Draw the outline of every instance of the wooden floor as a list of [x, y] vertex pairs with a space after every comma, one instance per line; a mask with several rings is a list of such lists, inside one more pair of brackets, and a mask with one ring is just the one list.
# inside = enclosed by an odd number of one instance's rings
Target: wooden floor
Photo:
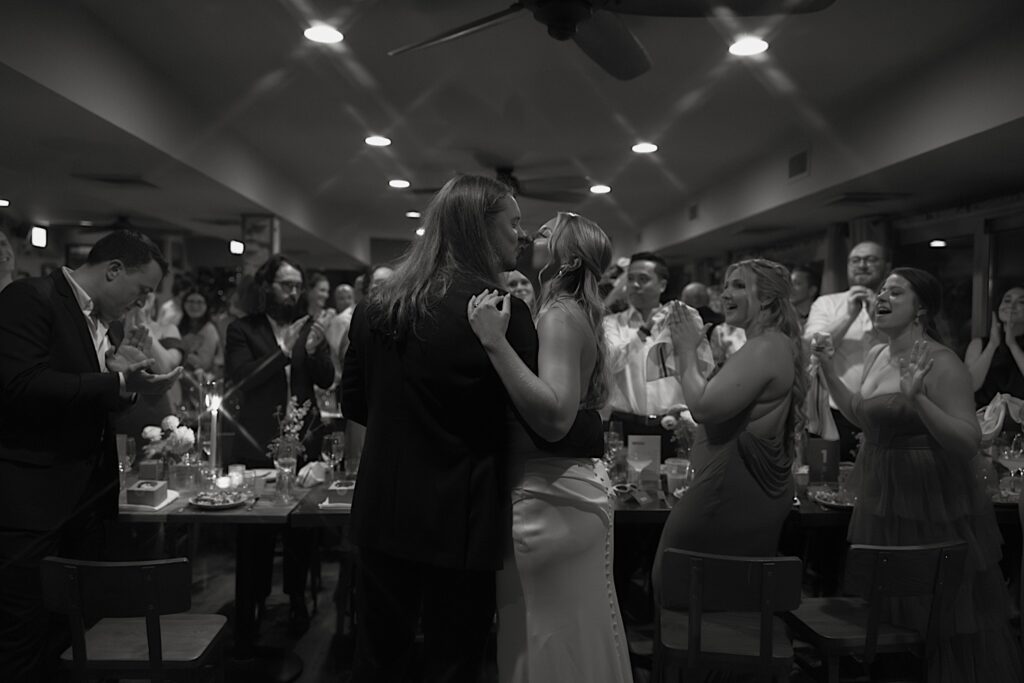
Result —
[[[311, 614], [310, 629], [304, 634], [295, 638], [287, 633], [289, 598], [281, 591], [281, 559], [279, 553], [275, 558], [275, 575], [273, 591], [267, 603], [267, 612], [261, 625], [258, 645], [295, 653], [303, 661], [303, 671], [297, 680], [301, 683], [336, 683], [350, 681], [353, 644], [349, 638], [337, 637], [338, 620], [334, 597], [342, 554], [339, 539], [326, 537], [322, 549], [321, 575], [323, 587], [317, 595], [315, 612], [312, 599], [307, 599]], [[234, 587], [234, 538], [228, 531], [208, 527], [203, 529], [204, 536], [193, 545], [193, 612], [220, 612], [231, 618], [233, 611]], [[646, 683], [650, 678], [647, 658], [640, 657], [634, 664], [635, 683]], [[496, 683], [497, 677], [494, 661], [494, 647], [492, 641], [482, 683]], [[896, 663], [898, 680], [914, 680], [915, 665], [909, 661], [906, 667]], [[844, 680], [871, 680], [866, 676], [859, 676], [859, 667], [851, 661], [851, 670], [844, 673]], [[792, 679], [796, 683], [808, 683], [815, 679], [795, 666]], [[251, 683], [251, 677], [243, 675], [231, 675], [229, 670], [228, 681]]]

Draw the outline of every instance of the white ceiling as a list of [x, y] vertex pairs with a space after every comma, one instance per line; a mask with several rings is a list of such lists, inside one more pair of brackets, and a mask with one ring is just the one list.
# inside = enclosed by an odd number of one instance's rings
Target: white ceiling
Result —
[[[423, 208], [430, 195], [391, 189], [386, 180], [407, 177], [416, 189], [437, 187], [455, 171], [493, 173], [497, 164], [513, 166], [520, 180], [571, 175], [611, 185], [614, 192], [571, 204], [522, 199], [525, 220], [538, 225], [557, 209], [574, 209], [596, 219], [615, 239], [617, 253], [650, 246], [677, 258], [721, 251], [732, 245], [785, 238], [869, 214], [905, 214], [1024, 190], [1024, 51], [1018, 45], [1024, 5], [1017, 0], [840, 0], [820, 13], [782, 18], [718, 20], [622, 16], [653, 58], [652, 71], [625, 83], [608, 76], [571, 43], [557, 43], [526, 13], [487, 31], [416, 53], [387, 57], [389, 50], [507, 7], [507, 0], [91, 0], [57, 3], [5, 0], [0, 9], [0, 197], [12, 200], [7, 213], [19, 220], [55, 225], [89, 220], [104, 224], [123, 214], [140, 226], [235, 238], [240, 213], [272, 213], [282, 217], [284, 246], [315, 266], [351, 267], [370, 260], [369, 237], [410, 238], [416, 225], [403, 212]], [[728, 39], [740, 29], [759, 32], [772, 44], [766, 58], [755, 63], [728, 56]], [[347, 37], [338, 47], [315, 46], [301, 36], [312, 19], [334, 23]], [[883, 204], [830, 203], [853, 190], [895, 192], [904, 196]], [[76, 173], [134, 174], [153, 186], [126, 187], [75, 178]], [[797, 183], [781, 172], [790, 154], [809, 150], [810, 173]], [[629, 147], [641, 138], [661, 145], [654, 156], [634, 155]], [[367, 133], [387, 134], [395, 143], [384, 150], [362, 144]], [[700, 218], [687, 217], [697, 203]]]

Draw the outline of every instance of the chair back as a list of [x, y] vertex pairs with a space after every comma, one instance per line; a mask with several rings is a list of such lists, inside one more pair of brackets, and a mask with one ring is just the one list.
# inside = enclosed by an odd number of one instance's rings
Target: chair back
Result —
[[85, 623], [89, 620], [106, 617], [145, 617], [150, 666], [159, 679], [162, 668], [162, 648], [159, 615], [187, 612], [191, 605], [191, 575], [188, 560], [184, 558], [135, 562], [100, 562], [48, 557], [42, 561], [41, 573], [44, 603], [50, 611], [68, 615], [71, 626], [72, 646], [75, 668], [81, 671], [85, 666], [88, 656], [85, 643]]
[[687, 659], [689, 668], [696, 667], [701, 649], [701, 635], [702, 615], [707, 611], [751, 612], [760, 614], [759, 660], [765, 667], [771, 662], [775, 613], [797, 609], [801, 600], [802, 563], [797, 557], [747, 557], [715, 555], [677, 549], [666, 549], [663, 555], [663, 580], [661, 604], [666, 609], [688, 611], [689, 622]]
[[890, 598], [931, 597], [926, 635], [926, 647], [929, 651], [936, 646], [948, 621], [964, 571], [967, 549], [964, 541], [951, 541], [946, 543], [912, 546], [886, 546], [852, 545], [847, 556], [844, 589], [846, 593], [864, 597], [868, 604], [868, 619], [863, 659], [866, 664], [872, 662], [876, 652], [878, 629]]

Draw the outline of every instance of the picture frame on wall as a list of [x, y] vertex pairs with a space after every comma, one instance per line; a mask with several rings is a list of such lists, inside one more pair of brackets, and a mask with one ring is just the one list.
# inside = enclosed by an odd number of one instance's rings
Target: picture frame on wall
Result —
[[66, 248], [65, 265], [69, 268], [74, 269], [85, 263], [88, 255], [93, 245], [89, 244], [68, 244]]

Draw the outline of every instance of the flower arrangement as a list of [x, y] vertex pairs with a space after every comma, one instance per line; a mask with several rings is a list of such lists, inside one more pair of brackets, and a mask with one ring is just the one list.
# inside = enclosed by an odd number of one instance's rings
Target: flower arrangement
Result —
[[661, 426], [666, 430], [673, 432], [672, 440], [676, 445], [676, 451], [679, 456], [688, 458], [690, 449], [693, 444], [697, 426], [688, 409], [683, 404], [674, 404], [661, 419]]
[[192, 429], [181, 424], [178, 417], [171, 415], [163, 419], [160, 426], [148, 426], [143, 429], [142, 435], [149, 443], [143, 447], [143, 453], [148, 458], [154, 458], [160, 456], [178, 458], [189, 452], [195, 444], [195, 434]]
[[284, 410], [279, 405], [275, 413], [279, 426], [279, 436], [269, 442], [267, 452], [272, 459], [277, 459], [283, 457], [293, 457], [298, 458], [304, 451], [300, 436], [307, 415], [311, 407], [311, 403], [308, 399], [299, 405], [296, 396], [290, 396]]

